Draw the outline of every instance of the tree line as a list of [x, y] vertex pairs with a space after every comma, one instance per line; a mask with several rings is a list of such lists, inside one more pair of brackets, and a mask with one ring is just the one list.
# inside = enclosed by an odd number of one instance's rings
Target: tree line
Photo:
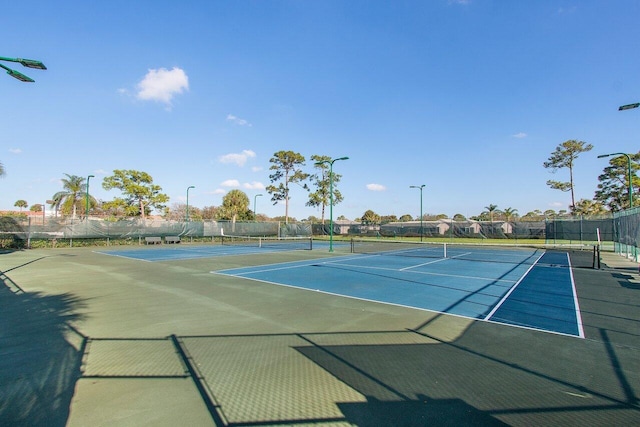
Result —
[[[88, 193], [89, 177], [67, 174], [61, 181], [63, 190], [56, 193], [47, 202], [57, 215], [74, 217], [102, 216], [114, 218], [137, 217], [144, 219], [154, 210], [159, 211], [167, 219], [186, 220], [257, 220], [256, 213], [249, 209], [249, 198], [243, 191], [235, 189], [228, 192], [224, 197], [220, 206], [191, 207], [181, 204], [175, 204], [171, 207], [167, 206], [170, 197], [163, 192], [162, 187], [154, 183], [152, 177], [148, 172], [129, 170], [114, 170], [113, 175], [105, 177], [102, 182], [102, 188], [106, 190], [119, 190], [121, 195], [109, 201], [100, 201]], [[289, 222], [290, 187], [293, 183], [308, 191], [307, 207], [321, 207], [322, 215], [321, 221], [324, 222], [325, 207], [330, 203], [330, 184], [333, 183], [333, 205], [340, 203], [344, 198], [337, 187], [342, 175], [333, 173], [331, 180], [329, 163], [332, 159], [327, 155], [312, 155], [314, 172], [307, 172], [303, 170], [306, 160], [302, 154], [291, 151], [277, 151], [270, 160], [270, 185], [264, 189], [271, 195], [273, 205], [284, 201], [285, 207], [284, 221]], [[17, 200], [14, 205], [22, 210], [28, 206], [27, 200]], [[42, 203], [31, 206], [32, 211], [43, 211]], [[0, 163], [0, 175], [4, 173], [4, 169]]]
[[[106, 190], [118, 189], [122, 194], [110, 201], [98, 201], [92, 196], [86, 197], [88, 178], [67, 174], [61, 181], [64, 189], [56, 193], [46, 202], [62, 216], [84, 217], [89, 214], [115, 218], [124, 217], [140, 217], [144, 219], [154, 210], [160, 211], [165, 218], [177, 220], [280, 220], [289, 221], [290, 185], [296, 185], [307, 191], [306, 206], [321, 208], [321, 218], [309, 217], [308, 220], [325, 223], [325, 208], [330, 204], [331, 158], [323, 155], [312, 155], [313, 172], [305, 172], [306, 159], [302, 154], [285, 150], [276, 152], [270, 160], [270, 184], [265, 189], [274, 205], [283, 201], [285, 208], [284, 217], [268, 218], [251, 211], [249, 197], [241, 190], [231, 190], [224, 197], [220, 206], [191, 207], [178, 203], [168, 207], [169, 198], [148, 173], [135, 170], [114, 170], [113, 175], [103, 178], [102, 187]], [[558, 145], [542, 166], [554, 173], [567, 169], [569, 179], [562, 181], [548, 179], [547, 184], [550, 188], [571, 194], [571, 204], [568, 210], [532, 211], [520, 216], [517, 209], [510, 207], [500, 210], [496, 204], [488, 205], [483, 212], [468, 219], [483, 221], [504, 220], [537, 220], [554, 217], [602, 215], [640, 205], [640, 196], [633, 201], [629, 189], [636, 193], [640, 185], [637, 172], [640, 168], [640, 153], [613, 156], [598, 178], [599, 183], [592, 199], [575, 200], [574, 168], [580, 155], [593, 149], [593, 145], [579, 140], [568, 140]], [[421, 220], [408, 214], [397, 217], [393, 215], [382, 216], [369, 209], [353, 221], [373, 224], [401, 221]], [[343, 196], [337, 187], [342, 176], [333, 172], [333, 205], [343, 202]], [[424, 214], [422, 220], [430, 220], [448, 218], [443, 214]], [[17, 200], [14, 205], [22, 210], [28, 206], [26, 200]], [[37, 204], [30, 207], [34, 211], [42, 211], [43, 205]], [[462, 214], [454, 214], [453, 220], [467, 220]], [[0, 176], [5, 174], [4, 166], [0, 162]]]

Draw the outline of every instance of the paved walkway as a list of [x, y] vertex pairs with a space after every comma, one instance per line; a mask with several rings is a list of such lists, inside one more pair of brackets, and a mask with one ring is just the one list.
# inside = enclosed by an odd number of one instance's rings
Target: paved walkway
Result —
[[639, 264], [629, 259], [619, 255], [612, 252], [601, 252], [601, 268], [619, 270], [632, 273], [639, 273]]

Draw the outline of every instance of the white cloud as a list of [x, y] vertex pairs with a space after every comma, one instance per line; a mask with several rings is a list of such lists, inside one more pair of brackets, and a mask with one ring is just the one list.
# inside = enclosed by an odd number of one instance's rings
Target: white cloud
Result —
[[385, 191], [386, 189], [386, 187], [382, 185], [373, 183], [366, 185], [366, 188], [371, 191]]
[[218, 189], [208, 192], [208, 194], [218, 195], [225, 194], [226, 192], [226, 190], [222, 189]]
[[10, 153], [15, 154], [21, 154], [22, 152], [22, 150], [18, 148], [10, 148], [9, 151]]
[[156, 101], [171, 106], [171, 101], [176, 94], [180, 94], [189, 89], [188, 77], [182, 69], [175, 67], [170, 71], [164, 68], [156, 69], [150, 69], [143, 79], [137, 84], [138, 91], [136, 95], [138, 99]]
[[265, 188], [265, 186], [260, 182], [254, 181], [250, 183], [244, 183], [243, 186], [245, 189], [256, 190], [261, 190]]
[[252, 124], [247, 121], [248, 120], [242, 119], [232, 114], [228, 114], [226, 120], [231, 122], [237, 125], [242, 126], [252, 127]]
[[258, 172], [263, 170], [263, 167], [259, 166], [255, 166], [250, 169], [254, 172]]
[[528, 136], [527, 134], [523, 132], [520, 132], [510, 136], [520, 139], [524, 138]]
[[232, 153], [224, 155], [219, 157], [219, 161], [222, 163], [234, 163], [241, 167], [245, 164], [248, 158], [256, 157], [256, 153], [251, 150], [244, 150], [240, 153]]
[[238, 180], [234, 179], [230, 179], [221, 183], [222, 186], [225, 187], [240, 187], [240, 184]]

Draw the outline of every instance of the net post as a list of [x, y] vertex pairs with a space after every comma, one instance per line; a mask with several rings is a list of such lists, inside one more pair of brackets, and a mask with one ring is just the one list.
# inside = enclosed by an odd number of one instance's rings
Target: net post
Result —
[[259, 237], [258, 240], [258, 247], [261, 248], [262, 248], [262, 237]]
[[446, 258], [447, 258], [447, 244], [445, 241], [443, 244], [443, 257]]

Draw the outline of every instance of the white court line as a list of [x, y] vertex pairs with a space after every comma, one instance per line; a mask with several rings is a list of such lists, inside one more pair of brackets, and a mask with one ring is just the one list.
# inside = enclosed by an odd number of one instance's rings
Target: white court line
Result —
[[[217, 271], [209, 271], [213, 274], [221, 274], [231, 276], [245, 277], [255, 273], [262, 273], [283, 270], [293, 269], [317, 265], [326, 265], [330, 264], [342, 267], [347, 267], [356, 268], [364, 270], [378, 270], [395, 272], [404, 271], [411, 274], [415, 274], [427, 276], [433, 276], [485, 281], [491, 281], [495, 283], [508, 283], [512, 284], [517, 282], [514, 280], [502, 279], [493, 277], [489, 277], [449, 274], [442, 273], [410, 271], [408, 270], [383, 267], [365, 266], [354, 264], [346, 264], [342, 261], [357, 260], [378, 256], [376, 254], [364, 257], [358, 257], [342, 258], [331, 261], [318, 262], [318, 260], [313, 260], [296, 262], [295, 266], [288, 262], [282, 263], [287, 265], [276, 264], [260, 269], [255, 269], [255, 267], [248, 267], [236, 269], [229, 269]], [[248, 271], [236, 273], [227, 273], [226, 271], [240, 270], [238, 269], [252, 269]]]
[[[265, 268], [258, 270], [252, 268], [256, 267], [243, 267], [230, 269], [226, 269], [218, 271], [210, 271], [210, 273], [217, 274], [222, 274], [232, 276], [242, 276], [246, 274], [258, 273], [282, 270], [306, 267], [318, 264], [325, 264], [336, 263], [340, 261], [355, 259], [362, 259], [362, 257], [354, 257], [344, 258], [340, 257], [341, 260], [318, 262], [318, 259], [303, 261], [285, 262], [267, 265], [270, 268]], [[253, 270], [243, 273], [224, 273], [227, 271], [240, 270], [243, 269], [251, 269]]]
[[543, 252], [536, 260], [527, 270], [525, 273], [515, 284], [504, 296], [485, 318], [485, 320], [490, 320], [497, 310], [505, 303], [507, 299], [515, 290], [519, 284], [520, 284], [533, 268], [537, 264], [544, 254]]
[[411, 266], [406, 267], [399, 270], [400, 271], [404, 271], [416, 268], [423, 266], [428, 265], [446, 260], [446, 258], [443, 258], [423, 263]]
[[[374, 303], [399, 307], [428, 312], [443, 314], [449, 316], [494, 324], [510, 327], [557, 335], [565, 336], [575, 338], [575, 335], [527, 326], [489, 320], [488, 318], [483, 318], [467, 316], [433, 309], [418, 307], [404, 304], [394, 303], [378, 300], [342, 294], [318, 289], [314, 289], [302, 286], [281, 283], [263, 279], [247, 277], [245, 279], [268, 284], [306, 291], [314, 292], [327, 295]], [[210, 273], [223, 275], [237, 278], [238, 274], [229, 274], [217, 271], [210, 271]], [[290, 266], [290, 268], [309, 266], [318, 263], [308, 263], [310, 264], [295, 266]], [[323, 264], [329, 264], [334, 262], [326, 262]]]
[[576, 313], [576, 317], [578, 328], [580, 338], [585, 338], [582, 321], [581, 314], [579, 306], [578, 297], [573, 274], [573, 270], [571, 265], [571, 261], [568, 253], [566, 253], [568, 261], [570, 277], [571, 281], [573, 296], [575, 307]]
[[138, 261], [153, 262], [155, 262], [151, 260], [134, 257], [122, 255], [114, 253], [110, 253], [97, 251], [91, 251], [102, 255], [118, 257], [119, 258], [134, 260]]
[[433, 276], [446, 277], [467, 279], [474, 280], [489, 280], [495, 282], [500, 282], [515, 283], [515, 280], [501, 279], [490, 277], [475, 276], [461, 275], [441, 273], [430, 272], [426, 271], [412, 271], [404, 269], [398, 269], [381, 267], [356, 265], [350, 264], [346, 264], [334, 263], [335, 265], [347, 267], [354, 267], [358, 268], [363, 269], [390, 271], [395, 272], [404, 271], [410, 274], [415, 274], [429, 276]]

